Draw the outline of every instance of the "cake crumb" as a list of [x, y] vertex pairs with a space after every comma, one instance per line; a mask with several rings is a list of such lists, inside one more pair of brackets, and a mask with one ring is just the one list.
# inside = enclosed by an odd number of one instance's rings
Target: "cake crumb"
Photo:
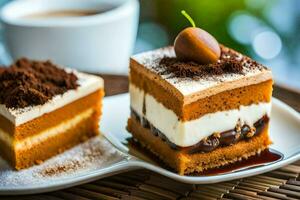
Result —
[[216, 132], [212, 134], [214, 135], [213, 136], [217, 138], [220, 138], [221, 136], [220, 132]]
[[41, 160], [37, 160], [36, 159], [35, 164], [39, 165], [43, 163], [43, 161]]
[[255, 127], [251, 127], [250, 131], [249, 131], [246, 135], [248, 138], [253, 137], [256, 131], [256, 128]]

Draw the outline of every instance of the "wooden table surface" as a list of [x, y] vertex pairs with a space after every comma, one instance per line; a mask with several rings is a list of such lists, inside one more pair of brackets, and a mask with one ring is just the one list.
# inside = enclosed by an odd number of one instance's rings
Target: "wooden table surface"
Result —
[[[145, 170], [138, 170], [125, 173], [106, 178], [87, 184], [59, 191], [42, 194], [25, 196], [5, 197], [0, 197], [0, 199], [43, 199], [56, 200], [65, 199], [76, 200], [99, 199], [131, 199], [135, 200], [144, 199], [200, 199], [241, 199], [245, 200], [248, 199], [252, 200], [263, 199], [267, 200], [280, 199], [291, 200], [300, 199], [300, 161], [277, 170], [260, 175], [216, 184], [204, 185], [195, 185], [180, 183], [152, 172]], [[104, 75], [102, 76], [105, 80], [105, 91], [107, 96], [128, 92], [128, 78], [124, 76]], [[275, 85], [273, 95], [291, 106], [295, 109], [300, 112], [300, 93], [281, 87]]]

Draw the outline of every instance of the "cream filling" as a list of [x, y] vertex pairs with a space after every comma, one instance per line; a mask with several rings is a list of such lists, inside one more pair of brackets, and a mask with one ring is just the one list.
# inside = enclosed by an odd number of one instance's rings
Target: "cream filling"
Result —
[[[246, 124], [252, 127], [254, 123], [265, 115], [270, 116], [271, 107], [271, 103], [260, 103], [247, 106], [242, 106], [238, 109], [235, 109], [206, 114], [197, 119], [189, 121], [183, 121], [179, 120], [176, 114], [171, 110], [166, 108], [163, 104], [159, 102], [152, 96], [142, 90], [131, 84], [129, 88], [130, 92], [131, 106], [140, 116], [144, 116], [149, 122], [163, 133], [173, 143], [179, 146], [184, 147], [195, 145], [198, 142], [216, 132], [221, 132], [234, 129], [240, 119], [241, 125]], [[144, 104], [147, 112], [143, 115], [143, 104]]]
[[81, 113], [72, 118], [72, 119], [65, 121], [54, 127], [52, 127], [38, 134], [25, 138], [22, 140], [14, 140], [14, 138], [9, 134], [0, 129], [0, 139], [8, 145], [12, 147], [16, 150], [26, 149], [31, 148], [37, 144], [47, 140], [48, 139], [56, 136], [60, 134], [64, 134], [64, 132], [74, 127], [82, 121], [90, 117], [93, 113], [93, 108], [89, 108]]

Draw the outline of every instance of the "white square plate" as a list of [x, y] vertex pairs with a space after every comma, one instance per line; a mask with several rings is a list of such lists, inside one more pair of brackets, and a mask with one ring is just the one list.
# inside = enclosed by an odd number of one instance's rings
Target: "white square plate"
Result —
[[[282, 102], [274, 98], [272, 102], [271, 127], [270, 135], [273, 142], [271, 148], [283, 154], [283, 159], [269, 164], [229, 173], [207, 176], [182, 176], [156, 165], [133, 156], [128, 153], [128, 147], [122, 143], [131, 135], [125, 129], [129, 113], [129, 94], [123, 94], [110, 97], [106, 97], [104, 101], [103, 116], [101, 122], [101, 130], [106, 138], [102, 136], [93, 139], [47, 161], [39, 166], [35, 166], [25, 170], [17, 171], [12, 170], [4, 161], [0, 159], [0, 194], [28, 194], [46, 192], [65, 188], [85, 183], [128, 170], [139, 168], [145, 168], [156, 172], [175, 180], [187, 183], [200, 184], [214, 183], [251, 176], [259, 174], [276, 169], [300, 159], [300, 114]], [[78, 163], [85, 161], [85, 165], [77, 167], [67, 172], [56, 174], [53, 176], [46, 176], [42, 173], [55, 167], [69, 162], [74, 163], [74, 159]], [[101, 151], [101, 155], [95, 159], [86, 159], [86, 152], [92, 153], [97, 148]]]

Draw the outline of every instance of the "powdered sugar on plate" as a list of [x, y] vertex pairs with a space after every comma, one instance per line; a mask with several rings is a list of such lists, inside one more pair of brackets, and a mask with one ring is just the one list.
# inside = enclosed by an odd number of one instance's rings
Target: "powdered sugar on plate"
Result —
[[65, 152], [50, 159], [39, 165], [34, 166], [28, 169], [17, 171], [11, 168], [5, 161], [0, 158], [0, 187], [7, 187], [31, 185], [36, 185], [43, 184], [68, 178], [72, 178], [91, 172], [95, 170], [104, 168], [112, 165], [126, 159], [125, 155], [118, 151], [105, 139], [101, 136], [95, 137]]

